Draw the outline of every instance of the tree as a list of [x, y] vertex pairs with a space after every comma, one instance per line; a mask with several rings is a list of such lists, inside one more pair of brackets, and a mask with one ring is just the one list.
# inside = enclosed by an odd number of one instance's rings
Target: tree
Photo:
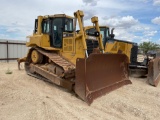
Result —
[[151, 50], [155, 51], [160, 48], [160, 45], [152, 42], [142, 42], [144, 43], [140, 43], [139, 48], [140, 48], [144, 51], [145, 55], [149, 50]]

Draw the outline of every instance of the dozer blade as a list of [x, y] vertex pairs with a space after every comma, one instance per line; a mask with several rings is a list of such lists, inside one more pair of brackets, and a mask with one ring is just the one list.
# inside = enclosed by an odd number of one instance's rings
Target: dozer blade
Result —
[[149, 63], [148, 70], [148, 74], [147, 78], [149, 83], [150, 84], [156, 87], [158, 84], [160, 80], [160, 58], [154, 58], [156, 59], [152, 59]]
[[108, 92], [112, 91], [124, 85], [131, 84], [131, 82], [128, 77], [128, 59], [126, 55], [122, 54], [91, 54], [87, 59], [83, 59], [81, 58], [77, 59], [76, 66], [76, 71], [75, 90], [76, 94], [78, 94], [78, 96], [89, 104], [90, 104], [94, 101], [93, 100], [107, 93]]

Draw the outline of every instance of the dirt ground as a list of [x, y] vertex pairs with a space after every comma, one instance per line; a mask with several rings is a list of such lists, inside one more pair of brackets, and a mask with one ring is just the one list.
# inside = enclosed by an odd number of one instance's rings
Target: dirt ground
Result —
[[[117, 90], [110, 93], [102, 97], [97, 99], [89, 106], [81, 100], [75, 97], [75, 95], [62, 88], [56, 86], [51, 84], [26, 75], [25, 70], [18, 71], [16, 63], [0, 63], [0, 120], [55, 120], [59, 119], [70, 120], [78, 120], [76, 119], [85, 120], [160, 120], [160, 85], [156, 88], [151, 86], [146, 83], [146, 78], [140, 78], [136, 79], [134, 78], [130, 78], [133, 84], [122, 87]], [[5, 74], [8, 68], [14, 73], [11, 74]]]

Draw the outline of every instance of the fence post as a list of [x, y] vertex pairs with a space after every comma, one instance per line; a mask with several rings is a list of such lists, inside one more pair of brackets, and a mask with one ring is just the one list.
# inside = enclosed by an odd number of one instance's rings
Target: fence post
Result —
[[7, 64], [9, 62], [8, 57], [9, 59], [9, 56], [8, 53], [9, 55], [8, 50], [8, 40], [7, 42]]

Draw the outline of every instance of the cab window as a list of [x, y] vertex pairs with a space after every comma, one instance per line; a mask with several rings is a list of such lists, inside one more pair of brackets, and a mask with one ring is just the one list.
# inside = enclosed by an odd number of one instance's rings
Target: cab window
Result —
[[65, 32], [73, 32], [73, 19], [66, 18], [65, 21]]
[[41, 23], [43, 24], [42, 27], [42, 32], [45, 33], [49, 33], [50, 31], [50, 25], [48, 20], [44, 21]]

